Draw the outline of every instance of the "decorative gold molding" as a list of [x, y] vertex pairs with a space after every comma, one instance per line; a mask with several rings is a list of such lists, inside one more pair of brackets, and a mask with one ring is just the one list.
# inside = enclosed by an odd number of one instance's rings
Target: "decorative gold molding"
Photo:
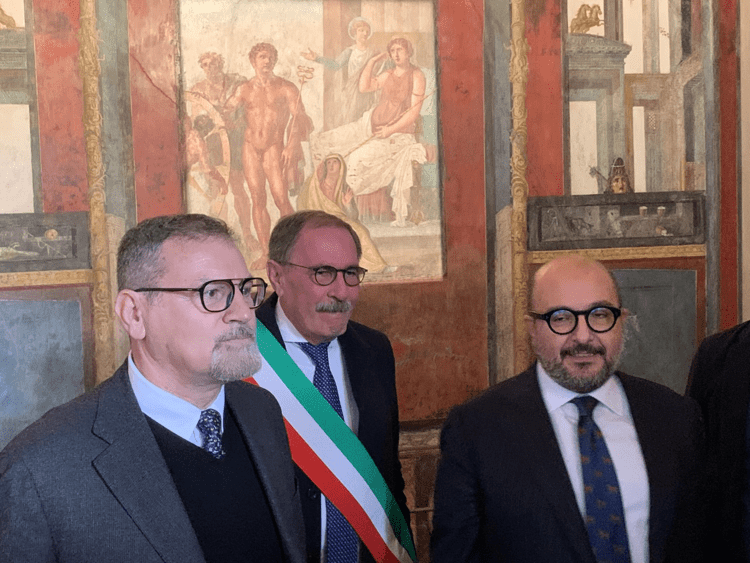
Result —
[[97, 383], [109, 377], [115, 368], [115, 354], [112, 297], [109, 280], [110, 276], [105, 203], [106, 198], [101, 129], [103, 119], [100, 109], [101, 97], [99, 87], [101, 71], [98, 45], [100, 40], [97, 28], [96, 0], [80, 0], [79, 63], [83, 86], [83, 120], [87, 159], [87, 176], [89, 188], [89, 208], [92, 270], [93, 274], [93, 289], [92, 293], [93, 313], [95, 372]]
[[94, 278], [92, 270], [59, 270], [57, 271], [41, 271], [6, 273], [0, 273], [0, 288], [24, 288], [48, 286], [71, 285], [92, 285]]
[[515, 297], [514, 316], [514, 359], [515, 373], [519, 372], [527, 366], [530, 358], [530, 352], [524, 322], [525, 304], [527, 300], [528, 287], [526, 255], [527, 243], [527, 215], [528, 183], [526, 179], [527, 161], [526, 157], [527, 135], [526, 88], [528, 78], [528, 60], [527, 55], [529, 48], [525, 35], [525, 0], [511, 0], [511, 56], [509, 72], [512, 89], [512, 116], [513, 122], [511, 164], [512, 217], [511, 224], [512, 266], [513, 293]]
[[704, 244], [698, 245], [685, 245], [638, 247], [608, 248], [550, 251], [539, 251], [529, 252], [527, 256], [528, 264], [543, 264], [557, 257], [578, 254], [600, 261], [625, 260], [678, 258], [702, 258], [706, 256], [706, 248]]

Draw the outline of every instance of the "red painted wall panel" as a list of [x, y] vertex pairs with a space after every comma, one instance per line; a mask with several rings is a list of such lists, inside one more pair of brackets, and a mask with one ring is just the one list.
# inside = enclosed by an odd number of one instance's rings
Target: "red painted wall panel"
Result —
[[560, 26], [561, 14], [560, 0], [527, 2], [526, 25], [526, 38], [529, 44], [528, 61], [529, 68], [526, 100], [528, 137], [527, 148], [527, 178], [530, 196], [564, 195], [563, 113], [562, 70], [562, 39]]
[[139, 221], [158, 215], [183, 212], [181, 178], [183, 159], [180, 145], [178, 109], [176, 101], [177, 85], [176, 55], [177, 51], [176, 8], [174, 1], [129, 0], [128, 9], [130, 52], [130, 73], [133, 143], [137, 216]]
[[87, 166], [83, 128], [83, 103], [82, 86], [78, 62], [79, 2], [69, 0], [53, 3], [35, 0], [33, 4], [34, 18], [34, 41], [42, 191], [43, 211], [48, 213], [76, 211], [88, 210]]

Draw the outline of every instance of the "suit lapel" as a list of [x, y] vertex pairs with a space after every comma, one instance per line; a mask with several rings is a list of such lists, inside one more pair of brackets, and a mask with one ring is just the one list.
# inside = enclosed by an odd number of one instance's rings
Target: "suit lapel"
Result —
[[285, 349], [285, 345], [278, 326], [275, 315], [275, 311], [278, 301], [278, 295], [273, 292], [256, 311], [256, 317], [271, 333], [281, 346]]
[[100, 392], [99, 407], [92, 431], [110, 445], [93, 460], [93, 466], [114, 496], [162, 559], [169, 563], [205, 563], [198, 541], [160, 450], [144, 416], [141, 412], [129, 383], [125, 363], [115, 374], [110, 382], [104, 383]]
[[[271, 434], [265, 417], [267, 409], [253, 398], [261, 391], [244, 383], [227, 384], [226, 389], [227, 405], [231, 408], [247, 446], [276, 523], [286, 553], [293, 553], [295, 549], [294, 542], [299, 540], [293, 534], [294, 526], [286, 516], [294, 512], [286, 505], [291, 497], [287, 498], [278, 493], [282, 491], [292, 489], [294, 476], [291, 464], [286, 464], [276, 445], [286, 440], [285, 434]], [[243, 389], [238, 386], [247, 386], [249, 389]]]
[[[355, 404], [358, 411], [358, 424], [354, 432], [362, 439], [368, 439], [360, 430], [372, 428], [375, 422], [370, 420], [371, 412], [367, 407], [374, 404], [379, 405], [384, 403], [377, 398], [367, 395], [373, 392], [373, 386], [367, 384], [377, 375], [369, 373], [374, 358], [370, 358], [370, 363], [363, 361], [363, 357], [367, 357], [369, 345], [355, 334], [350, 325], [345, 333], [338, 338], [341, 348], [343, 361]], [[367, 450], [371, 452], [369, 444], [364, 444]]]
[[530, 477], [536, 484], [548, 502], [552, 512], [567, 535], [572, 551], [577, 554], [576, 561], [593, 562], [594, 558], [590, 545], [587, 531], [584, 524], [548, 412], [542, 398], [534, 366], [530, 369], [518, 376], [520, 385], [517, 400], [519, 439], [519, 459], [527, 458]]
[[667, 526], [671, 521], [675, 503], [670, 498], [675, 486], [674, 479], [674, 466], [676, 460], [664, 457], [672, 449], [669, 444], [670, 434], [660, 431], [663, 425], [659, 422], [663, 412], [662, 406], [650, 394], [639, 392], [638, 380], [617, 371], [617, 375], [623, 384], [647, 471], [649, 487], [649, 554], [652, 561], [662, 561], [668, 533]]

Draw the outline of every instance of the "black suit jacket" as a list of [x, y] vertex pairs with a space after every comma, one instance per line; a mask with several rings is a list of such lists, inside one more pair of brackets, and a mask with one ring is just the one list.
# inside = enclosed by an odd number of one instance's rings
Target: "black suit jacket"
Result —
[[[518, 376], [494, 386], [478, 397], [454, 409], [445, 423], [441, 437], [442, 456], [437, 475], [431, 547], [433, 563], [493, 562], [564, 563], [596, 563], [548, 413], [544, 404], [534, 366]], [[702, 429], [697, 405], [666, 388], [648, 381], [618, 373], [627, 396], [649, 477], [650, 497], [649, 549], [651, 562], [680, 562], [701, 561], [700, 472]]]
[[709, 480], [711, 491], [709, 504], [710, 548], [716, 555], [716, 560], [730, 563], [747, 561], [742, 531], [742, 496], [748, 485], [746, 470], [746, 437], [748, 410], [750, 399], [750, 321], [704, 339], [693, 359], [687, 393], [697, 400], [702, 409], [706, 430], [709, 457]]
[[[63, 562], [76, 563], [164, 563], [206, 563], [198, 541], [158, 445], [133, 393], [127, 374], [127, 364], [123, 364], [114, 376], [90, 392], [48, 413], [17, 436], [0, 454], [0, 561], [11, 563]], [[277, 525], [286, 559], [290, 563], [304, 563], [304, 528], [285, 428], [278, 403], [268, 392], [243, 382], [226, 384], [226, 404], [232, 411], [248, 447]]]
[[[379, 470], [401, 509], [408, 527], [410, 520], [404, 492], [404, 485], [398, 453], [399, 433], [398, 407], [395, 383], [395, 362], [389, 339], [382, 333], [350, 320], [344, 334], [338, 337], [353, 396], [359, 412], [359, 422], [356, 434]], [[320, 558], [321, 525], [320, 518], [320, 489], [295, 465], [300, 487], [303, 512], [307, 537], [307, 552], [308, 562], [318, 562]], [[274, 292], [256, 311], [256, 318], [265, 325], [283, 347], [284, 345], [276, 320], [275, 310], [279, 297]], [[366, 548], [361, 546], [361, 563], [374, 562]]]

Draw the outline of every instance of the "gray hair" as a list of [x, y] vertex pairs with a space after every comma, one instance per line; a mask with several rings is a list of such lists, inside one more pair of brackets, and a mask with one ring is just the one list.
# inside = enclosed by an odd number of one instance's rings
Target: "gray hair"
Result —
[[119, 290], [153, 286], [164, 273], [164, 265], [161, 253], [161, 247], [168, 239], [199, 240], [217, 238], [235, 244], [235, 236], [224, 221], [200, 214], [179, 214], [181, 215], [161, 216], [145, 220], [126, 232], [119, 245], [117, 256], [117, 278]]

